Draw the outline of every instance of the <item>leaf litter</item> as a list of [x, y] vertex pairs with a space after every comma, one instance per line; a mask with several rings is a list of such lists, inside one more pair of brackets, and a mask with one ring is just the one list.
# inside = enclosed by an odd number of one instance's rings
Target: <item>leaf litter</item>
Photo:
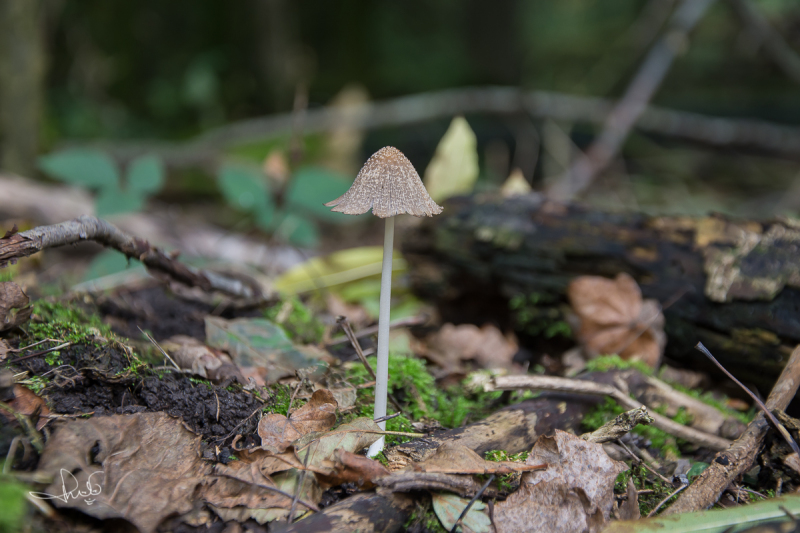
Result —
[[[177, 335], [161, 343], [186, 372], [167, 371], [159, 376], [124, 372], [132, 360], [124, 345], [99, 350], [83, 356], [75, 347], [60, 351], [60, 362], [74, 367], [79, 375], [71, 386], [46, 386], [42, 395], [56, 406], [54, 413], [81, 414], [95, 408], [106, 416], [83, 420], [61, 420], [50, 424], [52, 431], [39, 469], [55, 481], [45, 491], [54, 490], [59, 463], [73, 469], [78, 483], [86, 483], [93, 467], [108, 468], [114, 474], [104, 474], [115, 484], [110, 496], [98, 496], [99, 503], [126, 503], [116, 516], [132, 521], [141, 531], [152, 531], [174, 515], [191, 524], [208, 524], [218, 519], [242, 522], [251, 519], [263, 524], [277, 520], [296, 519], [320, 509], [326, 489], [368, 491], [372, 489], [429, 494], [433, 512], [445, 527], [453, 525], [472, 497], [478, 497], [460, 523], [474, 531], [513, 531], [543, 519], [555, 531], [598, 531], [608, 522], [615, 501], [614, 482], [624, 465], [608, 457], [602, 448], [559, 431], [539, 438], [526, 461], [486, 461], [469, 446], [446, 440], [430, 458], [412, 463], [404, 471], [391, 473], [381, 462], [363, 457], [363, 449], [380, 437], [382, 431], [372, 419], [356, 415], [370, 389], [353, 387], [339, 374], [323, 375], [319, 363], [333, 361], [314, 348], [295, 345], [283, 329], [268, 320], [250, 317], [231, 320], [207, 317], [207, 344], [195, 338]], [[518, 348], [517, 340], [496, 327], [449, 324], [419, 340], [413, 351], [449, 370], [467, 363], [478, 367], [519, 371], [511, 361]], [[600, 332], [600, 338], [638, 342], [643, 325], [652, 326], [644, 317], [641, 293], [619, 276], [620, 292], [607, 291], [604, 297], [583, 293], [584, 319], [593, 304], [598, 321], [587, 329]], [[312, 392], [298, 395], [308, 402], [285, 415], [275, 412], [280, 402], [285, 402], [301, 375], [312, 379]], [[260, 387], [260, 396], [240, 390], [240, 376], [253, 369], [271, 388]], [[123, 482], [147, 483], [133, 470], [145, 470], [157, 490], [128, 495]], [[58, 367], [39, 358], [29, 359], [28, 371], [40, 374]], [[501, 476], [499, 480], [481, 492], [480, 487], [487, 475]], [[77, 442], [58, 436], [74, 424]], [[165, 498], [170, 503], [147, 508], [147, 498]], [[635, 507], [623, 502], [623, 517], [635, 517]], [[633, 357], [651, 353], [652, 345], [640, 345]], [[417, 390], [412, 396], [400, 396], [403, 403], [414, 403]], [[356, 408], [356, 412], [343, 417], [341, 407]], [[66, 446], [75, 451], [56, 461]], [[197, 509], [201, 500], [213, 514]], [[149, 450], [149, 458], [137, 458], [141, 450]], [[493, 511], [482, 502], [494, 498]], [[111, 394], [91, 396], [103, 388]], [[125, 443], [111, 434], [125, 434]], [[437, 427], [415, 421], [418, 427]], [[592, 337], [581, 337], [591, 345]], [[20, 412], [37, 412], [35, 407]]]

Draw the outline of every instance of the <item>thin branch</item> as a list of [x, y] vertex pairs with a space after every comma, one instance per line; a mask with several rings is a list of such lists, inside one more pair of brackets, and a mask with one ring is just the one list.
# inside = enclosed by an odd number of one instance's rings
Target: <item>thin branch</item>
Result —
[[547, 193], [550, 198], [562, 201], [569, 201], [588, 187], [596, 176], [607, 167], [616, 156], [635, 125], [646, 109], [671, 67], [676, 57], [688, 41], [688, 35], [715, 0], [684, 0], [673, 14], [669, 26], [663, 35], [653, 46], [621, 98], [605, 121], [603, 129], [584, 154], [580, 155], [567, 173], [551, 186]]
[[[303, 129], [307, 134], [322, 133], [332, 130], [343, 120], [350, 120], [354, 128], [366, 130], [404, 126], [470, 113], [505, 114], [527, 113], [534, 118], [571, 122], [605, 123], [615, 107], [613, 100], [540, 91], [525, 91], [512, 87], [474, 87], [422, 93], [361, 105], [358, 109], [329, 107], [307, 110]], [[795, 158], [800, 154], [800, 129], [759, 120], [722, 118], [652, 106], [645, 108], [636, 122], [636, 127], [641, 131], [722, 147], [750, 147]], [[128, 159], [147, 153], [157, 154], [172, 168], [214, 166], [228, 148], [258, 140], [283, 137], [292, 129], [293, 113], [286, 113], [244, 120], [213, 129], [186, 143], [154, 143], [150, 142], [94, 143], [90, 145], [106, 150], [121, 159]]]
[[654, 516], [657, 511], [668, 501], [677, 494], [684, 490], [690, 485], [684, 484], [679, 487], [675, 490], [669, 495], [660, 502], [647, 516], [648, 518]]
[[694, 347], [706, 356], [724, 373], [751, 397], [761, 409], [776, 429], [781, 434], [795, 454], [800, 455], [800, 449], [797, 444], [785, 428], [767, 408], [763, 402], [749, 389], [719, 363], [706, 347], [700, 342]]
[[[639, 408], [643, 405], [613, 386], [582, 380], [558, 377], [529, 375], [497, 376], [493, 381], [495, 390], [516, 390], [521, 389], [544, 390], [611, 397], [627, 410]], [[716, 451], [727, 449], [730, 445], [731, 441], [690, 427], [684, 426], [666, 417], [650, 411], [649, 415], [654, 419], [652, 425], [676, 437]]]
[[148, 241], [128, 235], [106, 221], [90, 216], [83, 215], [75, 220], [47, 226], [41, 226], [0, 239], [0, 267], [43, 250], [86, 241], [94, 241], [106, 247], [116, 249], [128, 257], [142, 262], [150, 271], [166, 275], [174, 280], [189, 286], [195, 286], [207, 291], [216, 290], [238, 298], [260, 302], [265, 298], [259, 289], [244, 282], [209, 271], [191, 267], [166, 254], [159, 249], [150, 245]]
[[[664, 514], [676, 514], [695, 511], [708, 508], [716, 502], [725, 489], [740, 475], [750, 469], [764, 440], [769, 424], [763, 412], [759, 412], [741, 436], [726, 450], [717, 454], [715, 458], [706, 469]], [[800, 345], [794, 350], [765, 403], [768, 410], [784, 410], [795, 395], [800, 385]]]
[[474, 503], [486, 490], [491, 483], [495, 478], [495, 474], [492, 474], [486, 482], [484, 483], [476, 494], [468, 503], [462, 511], [450, 531], [450, 533], [456, 533], [457, 530], [462, 520], [466, 515], [471, 507]]
[[779, 32], [771, 26], [768, 20], [764, 17], [751, 0], [729, 0], [729, 1], [737, 15], [757, 37], [770, 58], [786, 75], [796, 83], [800, 83], [800, 57]]

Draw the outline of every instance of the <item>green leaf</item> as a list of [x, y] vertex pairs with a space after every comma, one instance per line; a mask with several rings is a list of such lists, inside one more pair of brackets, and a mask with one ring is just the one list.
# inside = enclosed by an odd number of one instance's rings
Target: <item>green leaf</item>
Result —
[[[379, 246], [346, 249], [323, 257], [316, 257], [292, 268], [281, 276], [275, 281], [274, 288], [285, 294], [292, 294], [339, 285], [372, 276], [381, 274], [383, 248]], [[399, 251], [395, 251], [393, 255], [393, 273], [403, 272], [407, 267], [406, 263]]]
[[285, 240], [299, 246], [313, 247], [317, 245], [319, 241], [319, 233], [316, 226], [312, 221], [297, 214], [291, 213], [286, 213], [276, 225], [275, 234]]
[[149, 195], [151, 195], [159, 191], [163, 185], [164, 179], [164, 167], [161, 159], [154, 155], [147, 155], [138, 158], [131, 162], [127, 172], [126, 187], [128, 191]]
[[257, 171], [244, 167], [229, 165], [224, 165], [220, 171], [218, 178], [218, 182], [220, 189], [228, 203], [235, 208], [244, 211], [255, 213], [265, 210], [270, 212], [274, 210], [271, 194], [264, 181], [264, 177]]
[[751, 504], [738, 506], [719, 510], [703, 511], [629, 521], [612, 521], [603, 533], [645, 533], [649, 532], [670, 533], [689, 533], [693, 532], [714, 533], [722, 533], [732, 526], [737, 526], [732, 530], [738, 532], [750, 527], [770, 521], [788, 522], [787, 514], [779, 507], [784, 506], [789, 512], [796, 514], [800, 513], [800, 496], [792, 495], [779, 498], [774, 498]]
[[107, 250], [100, 253], [92, 260], [86, 273], [83, 278], [84, 282], [124, 271], [129, 268], [130, 264], [128, 258], [123, 254], [115, 250]]
[[100, 217], [124, 213], [141, 211], [144, 207], [145, 197], [139, 193], [125, 192], [119, 189], [118, 186], [114, 185], [100, 190], [95, 200], [97, 216]]
[[294, 375], [296, 370], [312, 367], [320, 368], [324, 354], [312, 347], [299, 347], [294, 345], [281, 327], [268, 320], [260, 318], [245, 318], [230, 320], [210, 316], [205, 318], [206, 340], [208, 345], [228, 352], [239, 367], [264, 367], [267, 373], [265, 380], [272, 383], [283, 377]]
[[[451, 493], [439, 492], [432, 492], [432, 497], [433, 509], [446, 531], [451, 531], [459, 517], [470, 500], [463, 498]], [[462, 520], [462, 523], [476, 533], [488, 533], [492, 530], [490, 517], [484, 512], [487, 505], [478, 499], [470, 508]]]
[[119, 174], [116, 163], [110, 156], [98, 150], [88, 149], [69, 149], [43, 156], [38, 159], [38, 167], [53, 178], [69, 183], [90, 188], [97, 188], [111, 186], [119, 186]]
[[340, 213], [332, 212], [330, 207], [323, 205], [337, 198], [346, 192], [352, 183], [352, 179], [319, 167], [305, 167], [298, 170], [293, 176], [288, 189], [286, 197], [287, 205], [308, 212], [317, 218], [334, 223], [346, 224], [358, 221], [357, 217]]
[[479, 173], [477, 145], [476, 137], [466, 120], [459, 116], [453, 119], [450, 126], [438, 145], [433, 158], [426, 170], [424, 176], [424, 183], [432, 199], [438, 203], [452, 196], [471, 193]]

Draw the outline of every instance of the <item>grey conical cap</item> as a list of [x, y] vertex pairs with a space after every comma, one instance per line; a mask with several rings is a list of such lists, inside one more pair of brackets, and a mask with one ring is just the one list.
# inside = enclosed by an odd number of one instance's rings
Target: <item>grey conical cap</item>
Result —
[[406, 213], [416, 216], [431, 216], [442, 212], [442, 208], [432, 200], [412, 164], [399, 149], [390, 146], [383, 148], [371, 156], [363, 166], [349, 190], [339, 198], [324, 205], [333, 207], [332, 211], [353, 215], [362, 214], [371, 209], [374, 215], [384, 218]]

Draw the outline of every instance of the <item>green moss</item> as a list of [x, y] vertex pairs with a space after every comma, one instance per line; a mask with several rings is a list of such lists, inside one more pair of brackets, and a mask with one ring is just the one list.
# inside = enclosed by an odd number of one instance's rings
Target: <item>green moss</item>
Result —
[[422, 504], [418, 502], [416, 507], [404, 525], [405, 530], [425, 531], [428, 533], [448, 533], [441, 523], [433, 510], [431, 502], [427, 501], [426, 503]]
[[13, 533], [22, 530], [23, 525], [23, 521], [27, 513], [26, 496], [28, 488], [23, 485], [10, 476], [0, 476], [0, 502], [2, 502], [3, 511], [0, 515], [0, 533]]
[[38, 395], [50, 382], [49, 379], [38, 376], [34, 376], [19, 383], [23, 384], [33, 392]]
[[549, 338], [560, 336], [567, 338], [572, 338], [572, 331], [569, 325], [564, 321], [563, 314], [557, 305], [558, 299], [551, 295], [540, 293], [532, 293], [514, 296], [509, 302], [509, 306], [516, 329], [532, 336], [542, 336]]
[[653, 369], [646, 364], [640, 361], [622, 359], [619, 355], [613, 354], [611, 355], [603, 355], [587, 362], [586, 369], [590, 372], [607, 372], [613, 370], [623, 370], [634, 369], [639, 371], [646, 375], [653, 375]]
[[114, 338], [112, 331], [97, 315], [87, 313], [75, 306], [41, 300], [33, 302], [33, 321], [26, 326], [27, 331], [33, 343], [46, 339], [54, 339], [75, 344], [89, 344], [98, 345], [94, 339], [97, 335], [109, 338]]
[[[651, 441], [651, 445], [660, 451], [664, 457], [680, 457], [680, 452], [678, 446], [679, 442], [671, 435], [653, 426], [638, 425], [631, 431]], [[604, 402], [588, 413], [583, 419], [581, 424], [583, 429], [588, 432], [594, 431], [626, 410], [610, 398], [606, 398]], [[678, 422], [684, 424], [688, 421], [688, 415], [680, 409], [678, 413], [673, 419]], [[665, 408], [655, 410], [661, 414], [664, 414]]]
[[[458, 427], [464, 424], [487, 416], [497, 409], [496, 401], [503, 395], [501, 391], [486, 392], [469, 390], [464, 384], [443, 390], [437, 386], [434, 377], [429, 373], [423, 360], [413, 357], [407, 357], [400, 355], [391, 355], [389, 359], [389, 392], [403, 404], [410, 418], [398, 417], [387, 422], [387, 428], [396, 431], [413, 431], [410, 422], [433, 418], [445, 427]], [[359, 390], [357, 399], [358, 415], [372, 417], [374, 401], [373, 388]], [[350, 383], [357, 385], [372, 380], [361, 364], [354, 364], [348, 370], [346, 378]], [[370, 364], [375, 368], [377, 362], [375, 357], [369, 357]], [[395, 442], [393, 438], [387, 437], [387, 442]]]
[[270, 394], [267, 399], [268, 403], [268, 407], [264, 408], [262, 412], [273, 413], [277, 413], [288, 417], [288, 411], [290, 404], [293, 411], [304, 405], [307, 401], [296, 398], [291, 402], [293, 390], [289, 385], [279, 384], [275, 384], [270, 389]]
[[726, 404], [727, 396], [720, 399], [716, 398], [711, 392], [707, 392], [691, 389], [669, 380], [663, 380], [676, 390], [694, 398], [715, 408], [727, 415], [734, 418], [742, 423], [747, 424], [752, 420], [756, 413], [755, 406], [747, 412], [741, 412], [730, 408]]
[[[622, 472], [618, 475], [615, 483], [614, 492], [618, 494], [627, 492], [628, 481], [632, 479], [637, 491], [652, 490], [653, 492], [639, 495], [639, 506], [641, 515], [646, 516], [666, 497], [674, 491], [673, 487], [665, 483], [651, 474], [646, 468], [640, 465], [632, 465], [629, 470]], [[674, 495], [662, 508], [675, 501], [678, 495]]]
[[293, 341], [302, 344], [315, 344], [320, 342], [324, 333], [324, 326], [307, 306], [294, 295], [277, 303], [264, 311], [264, 316], [268, 319], [281, 325]]

